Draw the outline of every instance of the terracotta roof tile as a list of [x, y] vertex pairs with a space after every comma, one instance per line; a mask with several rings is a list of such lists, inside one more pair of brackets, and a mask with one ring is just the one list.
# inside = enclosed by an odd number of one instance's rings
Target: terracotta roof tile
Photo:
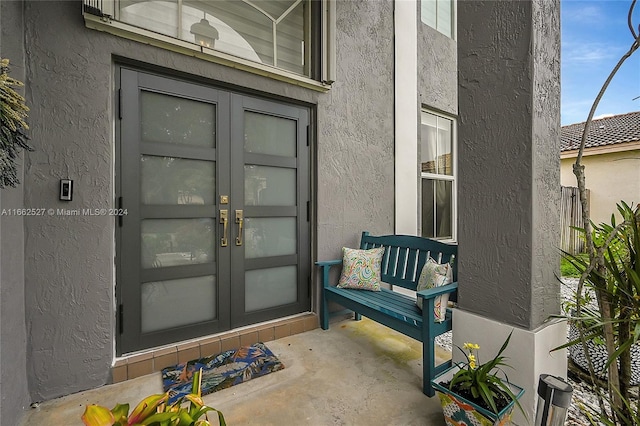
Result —
[[[627, 142], [640, 141], [640, 111], [629, 113], [593, 120], [589, 128], [589, 132], [585, 148], [618, 144]], [[575, 150], [579, 148], [585, 122], [582, 122], [561, 127], [561, 151]]]

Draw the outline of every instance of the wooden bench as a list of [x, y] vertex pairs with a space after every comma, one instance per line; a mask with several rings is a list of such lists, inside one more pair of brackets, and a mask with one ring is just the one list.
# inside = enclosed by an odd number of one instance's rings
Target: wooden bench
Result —
[[417, 286], [422, 268], [429, 256], [440, 263], [453, 262], [453, 283], [419, 292], [417, 296], [423, 298], [423, 311], [416, 307], [416, 298], [383, 288], [381, 292], [338, 288], [330, 284], [330, 268], [342, 264], [342, 260], [325, 261], [315, 262], [321, 269], [321, 277], [323, 282], [321, 304], [321, 325], [324, 330], [329, 329], [329, 317], [328, 302], [333, 301], [355, 313], [355, 319], [359, 320], [362, 315], [419, 341], [423, 343], [423, 393], [431, 397], [435, 394], [430, 382], [435, 376], [451, 366], [451, 360], [435, 366], [435, 337], [452, 329], [451, 312], [448, 308], [444, 322], [435, 322], [433, 313], [435, 297], [449, 292], [451, 301], [455, 301], [457, 293], [457, 261], [453, 261], [457, 255], [457, 245], [452, 245], [421, 237], [404, 235], [371, 236], [368, 232], [362, 232], [360, 249], [369, 249], [384, 246], [385, 251], [381, 267], [381, 279], [385, 283], [415, 291]]

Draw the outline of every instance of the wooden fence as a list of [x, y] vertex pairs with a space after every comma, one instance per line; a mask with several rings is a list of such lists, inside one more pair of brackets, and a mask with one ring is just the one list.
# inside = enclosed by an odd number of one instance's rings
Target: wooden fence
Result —
[[[571, 227], [583, 227], [582, 214], [582, 208], [579, 196], [579, 191], [577, 187], [565, 187], [561, 187], [562, 192], [561, 199], [561, 248], [569, 253], [576, 254], [584, 251], [584, 241], [581, 233]], [[589, 190], [587, 190], [587, 202], [589, 202]]]

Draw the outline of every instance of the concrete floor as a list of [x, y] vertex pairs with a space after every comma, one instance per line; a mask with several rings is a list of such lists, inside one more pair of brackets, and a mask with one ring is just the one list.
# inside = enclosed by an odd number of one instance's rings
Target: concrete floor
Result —
[[[203, 397], [205, 403], [222, 411], [228, 425], [429, 425], [440, 426], [445, 424], [437, 396], [429, 399], [422, 392], [421, 343], [364, 318], [362, 321], [345, 320], [333, 323], [329, 332], [318, 329], [265, 343], [285, 364], [285, 369]], [[83, 424], [80, 418], [87, 404], [96, 403], [111, 408], [118, 402], [129, 402], [132, 408], [146, 395], [162, 392], [161, 373], [154, 374], [45, 402], [32, 409], [26, 415], [22, 425], [70, 426]], [[449, 353], [443, 350], [436, 356], [449, 357]]]

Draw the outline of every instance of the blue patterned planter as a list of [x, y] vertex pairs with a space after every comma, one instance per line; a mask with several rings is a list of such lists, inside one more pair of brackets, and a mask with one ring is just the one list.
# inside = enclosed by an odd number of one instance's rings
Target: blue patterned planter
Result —
[[[460, 366], [455, 365], [431, 381], [432, 386], [434, 387], [439, 398], [442, 406], [446, 424], [450, 426], [503, 426], [511, 424], [511, 416], [515, 403], [513, 401], [497, 414], [491, 412], [456, 394], [441, 385], [440, 383], [450, 381], [455, 373], [460, 369]], [[507, 383], [518, 400], [524, 393], [523, 389], [510, 383]]]

